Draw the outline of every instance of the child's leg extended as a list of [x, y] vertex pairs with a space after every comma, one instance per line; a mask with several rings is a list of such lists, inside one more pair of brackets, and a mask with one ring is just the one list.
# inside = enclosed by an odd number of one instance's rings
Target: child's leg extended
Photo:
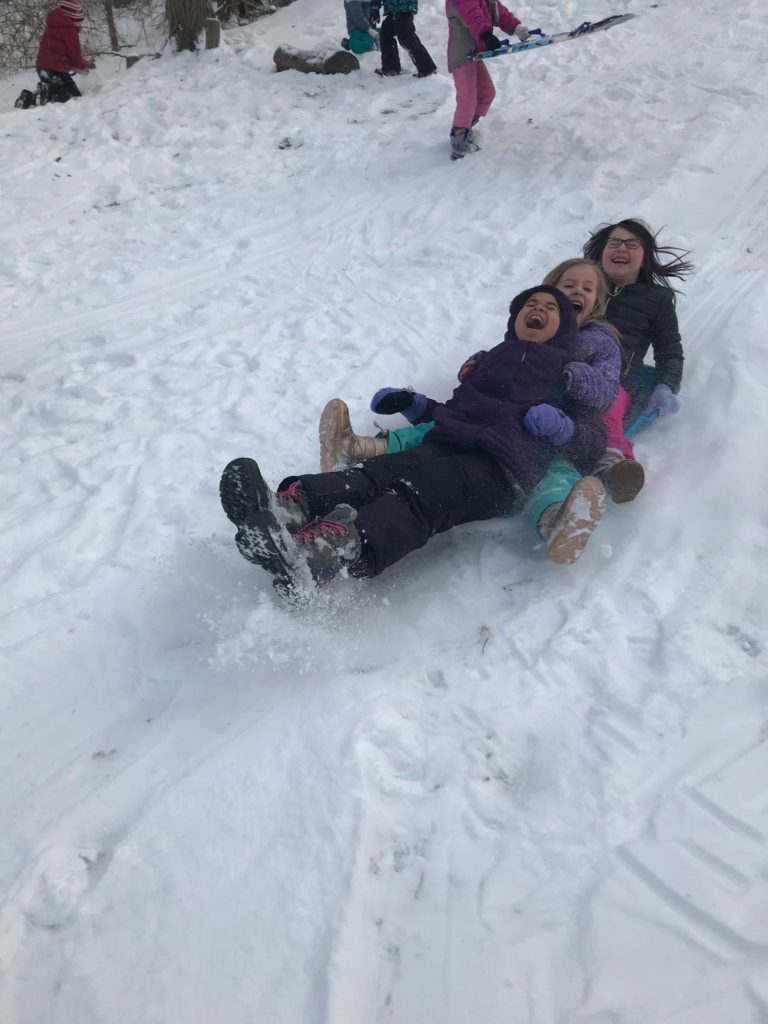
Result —
[[376, 459], [366, 465], [366, 470], [374, 475], [379, 467], [385, 468], [378, 481], [378, 496], [360, 508], [356, 521], [363, 545], [361, 563], [352, 571], [354, 575], [373, 576], [428, 542], [434, 534], [446, 531], [459, 524], [496, 517], [519, 507], [520, 492], [494, 458], [477, 450], [465, 452], [430, 443], [403, 454]]
[[403, 452], [420, 445], [425, 436], [435, 426], [433, 421], [389, 431], [386, 438], [387, 442], [387, 454]]
[[382, 21], [380, 31], [381, 67], [384, 74], [399, 74], [401, 70], [400, 58], [396, 40], [396, 22], [392, 13], [385, 15]]
[[620, 387], [617, 399], [608, 411], [603, 414], [607, 434], [606, 447], [619, 450], [625, 457], [634, 458], [633, 447], [624, 434], [623, 420], [630, 406], [630, 397], [626, 390]]
[[545, 541], [550, 559], [559, 564], [571, 564], [578, 559], [602, 517], [605, 507], [605, 491], [601, 482], [593, 476], [582, 477], [576, 469], [564, 460], [557, 458], [551, 464], [547, 473], [531, 494], [525, 510], [525, 517]]
[[642, 488], [644, 483], [644, 469], [635, 459], [632, 445], [624, 433], [623, 420], [632, 401], [624, 388], [620, 388], [618, 396], [612, 407], [603, 416], [607, 433], [606, 451], [597, 462], [593, 472], [604, 484], [611, 498], [619, 503], [633, 500]]
[[555, 458], [552, 462], [546, 474], [533, 490], [530, 495], [524, 511], [524, 516], [534, 530], [538, 532], [539, 523], [542, 515], [547, 508], [565, 500], [572, 488], [581, 479], [581, 474], [571, 464], [560, 458]]

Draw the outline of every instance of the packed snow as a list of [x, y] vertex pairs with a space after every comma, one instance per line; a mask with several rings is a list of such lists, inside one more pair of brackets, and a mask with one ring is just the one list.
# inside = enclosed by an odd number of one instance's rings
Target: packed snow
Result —
[[[491, 62], [498, 98], [479, 135], [482, 151], [455, 164], [447, 158], [454, 89], [443, 60], [447, 28], [440, 0], [422, 2], [416, 27], [441, 69], [433, 78], [378, 79], [374, 53], [349, 77], [274, 73], [275, 46], [333, 46], [345, 32], [342, 0], [302, 0], [225, 35], [220, 50], [143, 60], [130, 70], [103, 56], [78, 102], [20, 112], [11, 105], [34, 71], [0, 82], [0, 287], [2, 291], [2, 665], [0, 669], [0, 1020], [5, 1024], [762, 1024], [768, 1022], [768, 471], [762, 438], [768, 404], [768, 56], [765, 0], [697, 4], [554, 0], [516, 11], [529, 26], [556, 31], [627, 10], [638, 17], [603, 34]], [[512, 295], [579, 250], [598, 223], [632, 216], [648, 219], [666, 243], [692, 250], [698, 273], [683, 285], [677, 308], [687, 357], [680, 412], [638, 439], [648, 483], [634, 504], [611, 507], [578, 564], [556, 567], [523, 520], [474, 524], [439, 537], [375, 581], [338, 581], [303, 611], [282, 605], [266, 574], [240, 558], [216, 491], [222, 466], [238, 455], [257, 457], [269, 481], [318, 467], [317, 418], [328, 398], [344, 397], [360, 432], [370, 432], [369, 398], [379, 386], [408, 384], [447, 397], [464, 358], [501, 340]]]

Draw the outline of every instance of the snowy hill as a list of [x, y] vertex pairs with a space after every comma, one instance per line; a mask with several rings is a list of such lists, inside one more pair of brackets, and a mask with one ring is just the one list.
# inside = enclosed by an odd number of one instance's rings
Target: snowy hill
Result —
[[[645, 1024], [764, 1024], [768, 1017], [768, 598], [768, 471], [762, 441], [767, 406], [768, 16], [764, 2], [627, 4], [638, 18], [597, 37], [493, 62], [498, 99], [481, 133], [482, 152], [453, 165], [447, 158], [454, 89], [444, 65], [445, 20], [438, 0], [424, 2], [416, 23], [441, 72], [428, 80], [376, 78], [376, 54], [363, 56], [361, 73], [337, 79], [273, 73], [274, 47], [337, 42], [344, 30], [341, 0], [301, 0], [250, 27], [226, 33], [222, 50], [140, 63], [126, 74], [103, 61], [82, 102], [22, 112], [9, 108], [29, 73], [0, 85], [2, 356], [2, 664], [0, 672], [0, 1022], [8, 1024]], [[678, 300], [687, 358], [681, 412], [638, 442], [649, 483], [634, 505], [611, 508], [581, 562], [567, 569], [550, 564], [524, 523], [500, 521], [454, 530], [372, 583], [337, 583], [307, 612], [277, 604], [268, 577], [240, 558], [216, 494], [221, 467], [235, 455], [257, 456], [269, 479], [317, 467], [316, 419], [327, 398], [345, 397], [360, 430], [371, 427], [368, 398], [382, 384], [408, 384], [445, 396], [464, 357], [501, 339], [510, 297], [579, 249], [598, 222], [639, 215], [692, 254], [698, 269]], [[520, 17], [551, 32], [624, 10], [598, 0], [590, 8], [547, 0]]]

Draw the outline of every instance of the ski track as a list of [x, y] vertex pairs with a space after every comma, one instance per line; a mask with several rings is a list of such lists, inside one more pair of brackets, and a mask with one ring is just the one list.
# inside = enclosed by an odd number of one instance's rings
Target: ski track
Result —
[[[6, 823], [0, 869], [0, 1019], [14, 1024], [270, 1020], [284, 1024], [496, 1024], [767, 1024], [768, 644], [765, 609], [768, 473], [755, 435], [768, 400], [764, 338], [768, 215], [766, 10], [759, 0], [743, 0], [728, 11], [629, 4], [639, 18], [598, 37], [493, 62], [498, 101], [480, 132], [481, 154], [454, 165], [445, 159], [453, 93], [442, 63], [444, 16], [437, 0], [422, 3], [417, 26], [441, 67], [434, 79], [377, 81], [369, 54], [359, 75], [322, 80], [269, 70], [275, 44], [335, 41], [343, 20], [336, 0], [300, 1], [251, 27], [227, 31], [221, 51], [137, 64], [128, 80], [108, 73], [82, 104], [0, 116], [4, 217], [0, 226], [0, 294], [3, 298], [0, 446], [10, 497], [0, 509], [1, 820]], [[569, 570], [549, 564], [524, 522], [478, 523], [445, 535], [372, 584], [339, 582], [307, 610], [277, 604], [268, 580], [237, 556], [216, 492], [220, 468], [235, 455], [256, 455], [270, 481], [317, 464], [317, 414], [334, 393], [348, 400], [356, 427], [370, 429], [369, 396], [381, 385], [413, 384], [441, 397], [466, 355], [501, 337], [511, 294], [578, 249], [599, 221], [636, 214], [665, 229], [664, 240], [692, 249], [698, 273], [680, 289], [679, 310], [687, 357], [683, 413], [637, 441], [649, 482], [635, 505], [611, 508], [583, 559]], [[557, 28], [617, 12], [604, 0], [589, 8], [548, 0], [535, 10], [542, 26]], [[28, 73], [0, 86], [12, 99]]]

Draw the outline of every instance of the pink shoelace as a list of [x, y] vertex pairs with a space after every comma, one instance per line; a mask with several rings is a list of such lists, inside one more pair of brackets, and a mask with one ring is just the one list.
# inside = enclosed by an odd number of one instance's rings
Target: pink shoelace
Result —
[[295, 534], [293, 538], [310, 541], [329, 535], [335, 535], [339, 536], [346, 533], [348, 524], [344, 523], [340, 523], [329, 519], [317, 519], [309, 523]]
[[295, 480], [285, 489], [277, 491], [276, 496], [280, 498], [285, 498], [297, 500], [306, 497], [306, 493], [303, 488], [300, 480]]

